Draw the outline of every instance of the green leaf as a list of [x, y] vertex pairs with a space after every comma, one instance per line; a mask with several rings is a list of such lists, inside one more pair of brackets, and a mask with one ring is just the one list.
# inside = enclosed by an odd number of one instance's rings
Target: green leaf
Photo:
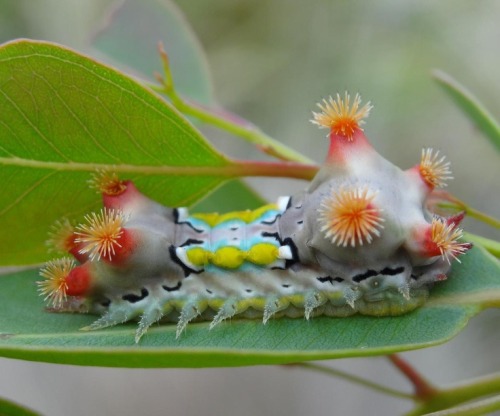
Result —
[[105, 25], [93, 40], [93, 45], [98, 51], [103, 53], [117, 63], [126, 64], [120, 69], [138, 71], [145, 79], [151, 79], [154, 72], [162, 72], [162, 66], [159, 56], [157, 46], [159, 41], [163, 42], [168, 55], [177, 91], [184, 97], [189, 98], [206, 105], [212, 105], [214, 100], [210, 76], [206, 59], [198, 41], [192, 30], [177, 6], [168, 0], [128, 0], [115, 7], [105, 21]]
[[222, 171], [233, 164], [209, 144], [192, 125], [160, 98], [131, 79], [112, 69], [67, 49], [49, 43], [23, 40], [5, 44], [0, 49], [0, 163], [0, 180], [3, 185], [0, 195], [0, 228], [9, 232], [2, 232], [0, 238], [0, 264], [24, 264], [38, 262], [48, 259], [44, 245], [50, 225], [63, 216], [77, 219], [99, 206], [99, 196], [85, 184], [97, 168], [110, 167], [134, 181], [144, 193], [167, 205], [178, 206], [189, 205], [233, 175]]
[[232, 180], [223, 185], [208, 196], [193, 206], [193, 212], [222, 212], [239, 211], [249, 209], [255, 209], [265, 204], [265, 200], [261, 197], [250, 187], [240, 180]]
[[[158, 41], [162, 40], [167, 53], [176, 88], [180, 95], [205, 105], [214, 105], [214, 99], [210, 75], [206, 58], [195, 34], [177, 6], [169, 0], [144, 0], [140, 2], [128, 0], [111, 9], [102, 28], [92, 40], [92, 46], [101, 54], [104, 61], [111, 59], [119, 68], [132, 73], [138, 73], [146, 79], [152, 78], [153, 73], [163, 71], [157, 47]], [[257, 207], [264, 202], [253, 190], [239, 180], [233, 180], [216, 191], [194, 207], [195, 211], [221, 211], [220, 202], [224, 201], [224, 210], [238, 210]]]
[[97, 317], [87, 315], [55, 314], [44, 311], [42, 299], [36, 295], [35, 282], [38, 273], [33, 270], [0, 276], [0, 354], [6, 357], [30, 360], [82, 365], [129, 367], [197, 367], [278, 364], [312, 360], [384, 354], [436, 345], [447, 341], [463, 329], [470, 318], [487, 306], [500, 306], [500, 265], [496, 259], [481, 249], [473, 248], [463, 259], [462, 264], [456, 263], [448, 280], [437, 285], [429, 301], [424, 307], [404, 316], [383, 318], [356, 316], [345, 318], [318, 317], [308, 321], [301, 319], [277, 319], [264, 325], [258, 320], [233, 320], [221, 324], [209, 332], [207, 323], [190, 324], [180, 339], [175, 340], [175, 325], [169, 324], [159, 325], [149, 330], [138, 345], [134, 344], [134, 332], [137, 324], [132, 322], [96, 332], [82, 332], [78, 329], [89, 324]]
[[1, 398], [0, 399], [0, 416], [40, 416], [40, 414], [11, 401]]
[[441, 71], [433, 71], [434, 78], [455, 103], [485, 135], [493, 144], [500, 151], [500, 125], [488, 111], [479, 101], [478, 99], [463, 86], [447, 74]]

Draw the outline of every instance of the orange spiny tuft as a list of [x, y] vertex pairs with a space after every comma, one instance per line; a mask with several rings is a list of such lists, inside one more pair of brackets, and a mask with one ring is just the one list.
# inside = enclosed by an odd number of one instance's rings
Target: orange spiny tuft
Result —
[[75, 228], [67, 218], [62, 218], [64, 219], [59, 220], [51, 227], [52, 229], [49, 235], [49, 239], [45, 242], [51, 251], [62, 252], [70, 252], [75, 246]]
[[376, 194], [372, 193], [366, 188], [357, 188], [348, 190], [342, 189], [338, 192], [334, 192], [323, 200], [320, 207], [320, 215], [319, 220], [322, 224], [321, 231], [325, 231], [326, 238], [331, 238], [332, 242], [345, 247], [349, 244], [353, 247], [367, 243], [371, 243], [373, 236], [380, 236], [380, 229], [384, 228], [381, 223], [385, 220], [380, 217], [381, 210], [375, 207], [371, 203]]
[[68, 287], [66, 281], [68, 275], [75, 266], [75, 264], [73, 260], [69, 258], [63, 258], [50, 261], [40, 270], [40, 276], [45, 279], [37, 282], [39, 293], [49, 305], [55, 308], [60, 308], [65, 301]]
[[123, 225], [125, 218], [122, 212], [110, 209], [103, 209], [97, 214], [95, 213], [85, 216], [86, 224], [80, 224], [77, 228], [78, 232], [74, 233], [78, 236], [75, 241], [81, 244], [80, 254], [88, 254], [91, 260], [99, 260], [102, 256], [110, 261], [115, 254], [115, 250], [123, 246], [119, 243], [123, 233]]
[[457, 241], [463, 237], [463, 231], [454, 224], [447, 224], [445, 220], [436, 217], [432, 219], [431, 230], [431, 240], [437, 247], [442, 257], [450, 264], [450, 257], [460, 262], [457, 256], [463, 254], [472, 247], [470, 243], [461, 243]]
[[445, 156], [439, 157], [439, 151], [434, 152], [433, 148], [426, 148], [422, 150], [421, 161], [419, 167], [420, 174], [425, 182], [432, 187], [442, 187], [446, 186], [445, 180], [452, 179], [450, 167], [450, 162], [445, 161]]
[[111, 196], [121, 195], [127, 188], [127, 187], [124, 181], [120, 180], [116, 172], [109, 171], [105, 170], [97, 171], [89, 181], [90, 187], [97, 190], [100, 193]]
[[369, 102], [360, 108], [361, 98], [359, 94], [356, 94], [351, 107], [349, 94], [346, 92], [343, 100], [338, 93], [335, 100], [330, 96], [327, 101], [325, 98], [322, 103], [317, 104], [321, 111], [317, 113], [313, 111], [313, 120], [310, 121], [322, 128], [329, 128], [334, 134], [345, 137], [351, 142], [356, 130], [362, 130], [360, 126], [365, 122], [362, 120], [368, 116], [372, 106]]

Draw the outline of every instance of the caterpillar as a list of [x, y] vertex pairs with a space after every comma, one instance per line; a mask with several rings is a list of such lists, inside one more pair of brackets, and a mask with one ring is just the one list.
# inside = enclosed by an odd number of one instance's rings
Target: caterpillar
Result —
[[179, 338], [190, 321], [209, 320], [211, 329], [231, 317], [260, 318], [265, 323], [272, 318], [285, 317], [310, 319], [315, 316], [345, 317], [356, 313], [377, 316], [396, 316], [412, 311], [424, 303], [434, 283], [446, 279], [451, 263], [468, 250], [472, 245], [461, 241], [462, 231], [459, 227], [463, 214], [446, 217], [435, 215], [426, 207], [429, 197], [435, 188], [444, 186], [451, 177], [450, 163], [432, 148], [423, 149], [420, 164], [403, 171], [379, 155], [370, 144], [361, 127], [372, 108], [369, 102], [362, 106], [359, 93], [353, 99], [346, 93], [319, 102], [320, 112], [313, 112], [312, 123], [329, 130], [330, 147], [325, 161], [312, 181], [304, 191], [258, 209], [224, 214], [190, 214], [186, 208], [167, 208], [142, 194], [130, 180], [121, 180], [115, 172], [101, 172], [94, 180], [94, 185], [102, 192], [103, 210], [86, 215], [83, 224], [74, 226], [67, 220], [61, 221], [51, 238], [52, 245], [72, 255], [50, 261], [41, 269], [38, 290], [52, 311], [100, 314], [99, 318], [83, 330], [95, 330], [134, 320], [139, 321], [135, 336], [137, 343], [152, 324], [159, 321], [176, 322], [176, 334]]

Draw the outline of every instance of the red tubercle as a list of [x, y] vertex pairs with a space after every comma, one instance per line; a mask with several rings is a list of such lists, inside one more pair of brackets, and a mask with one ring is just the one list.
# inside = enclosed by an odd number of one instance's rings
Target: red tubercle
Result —
[[102, 255], [102, 259], [108, 263], [117, 266], [125, 265], [132, 255], [134, 251], [137, 246], [138, 240], [136, 237], [136, 233], [132, 230], [122, 228], [121, 233], [119, 238], [113, 246], [112, 250], [108, 251]]
[[126, 213], [128, 213], [136, 207], [140, 206], [143, 204], [148, 204], [149, 199], [140, 192], [135, 185], [131, 180], [127, 180], [122, 182], [125, 187], [123, 192], [116, 194], [108, 194], [104, 193], [102, 194], [103, 204], [105, 208], [109, 209], [120, 210]]
[[458, 226], [462, 222], [465, 217], [465, 211], [463, 211], [456, 214], [454, 215], [446, 218], [445, 220], [447, 225], [452, 225], [454, 228]]
[[127, 261], [137, 244], [137, 230], [126, 229], [127, 216], [120, 210], [104, 208], [98, 213], [92, 213], [85, 216], [85, 223], [81, 224], [76, 227], [76, 232], [77, 238], [75, 241], [80, 247], [79, 253], [87, 256], [90, 261], [97, 261], [102, 260], [114, 265], [120, 265]]
[[472, 243], [460, 242], [463, 232], [453, 221], [448, 222], [446, 218], [434, 217], [431, 224], [427, 224], [416, 229], [414, 235], [417, 247], [417, 254], [422, 257], [429, 258], [440, 256], [449, 263], [454, 259], [460, 262], [459, 256], [466, 253], [472, 247]]
[[424, 232], [424, 237], [421, 241], [421, 250], [420, 255], [423, 257], [434, 257], [441, 256], [442, 252], [439, 246], [432, 238], [432, 231], [431, 226]]
[[329, 135], [330, 142], [326, 162], [338, 165], [347, 163], [351, 159], [359, 158], [361, 154], [373, 151], [373, 148], [361, 128], [357, 127], [350, 138], [342, 134], [338, 134], [332, 129]]
[[66, 294], [69, 296], [84, 296], [89, 292], [91, 288], [92, 278], [90, 270], [89, 263], [84, 264], [74, 268], [70, 271], [65, 280], [66, 286]]
[[82, 244], [75, 241], [76, 240], [78, 236], [73, 233], [69, 236], [68, 236], [65, 242], [65, 247], [67, 252], [73, 256], [78, 262], [83, 263], [87, 261], [88, 259], [88, 255], [80, 252], [80, 251], [83, 247]]
[[361, 107], [361, 98], [359, 94], [355, 94], [353, 101], [346, 91], [342, 98], [338, 93], [335, 98], [331, 96], [317, 104], [321, 111], [313, 113], [312, 123], [317, 125], [321, 128], [329, 128], [330, 147], [326, 161], [328, 163], [343, 164], [351, 157], [359, 156], [359, 153], [372, 148], [365, 136], [361, 127], [364, 123], [364, 119], [368, 116], [372, 107], [369, 102]]

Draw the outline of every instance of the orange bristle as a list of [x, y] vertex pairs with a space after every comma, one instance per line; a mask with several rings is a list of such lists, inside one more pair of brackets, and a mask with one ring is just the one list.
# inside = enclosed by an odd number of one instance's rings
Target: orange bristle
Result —
[[322, 103], [317, 104], [321, 111], [317, 113], [313, 111], [313, 120], [310, 121], [322, 128], [329, 128], [334, 134], [345, 137], [348, 141], [352, 141], [356, 130], [362, 130], [360, 126], [364, 123], [364, 119], [368, 116], [372, 106], [369, 102], [360, 108], [361, 98], [357, 93], [351, 106], [350, 101], [350, 95], [346, 92], [343, 100], [338, 93], [335, 100], [330, 96], [327, 101], [325, 98]]
[[372, 193], [366, 188], [357, 188], [348, 190], [343, 189], [338, 192], [334, 192], [323, 200], [321, 204], [319, 221], [323, 224], [321, 230], [326, 232], [325, 234], [327, 238], [331, 238], [332, 242], [345, 247], [349, 244], [353, 247], [367, 243], [371, 243], [374, 236], [380, 236], [380, 229], [384, 228], [381, 223], [385, 220], [380, 217], [381, 210], [375, 207], [371, 203], [376, 194]]
[[51, 251], [62, 252], [70, 252], [75, 246], [75, 228], [67, 218], [62, 218], [64, 219], [59, 220], [52, 226], [52, 230], [49, 234], [49, 239], [45, 242]]
[[77, 228], [78, 232], [74, 233], [78, 236], [75, 241], [81, 244], [80, 254], [88, 254], [91, 260], [100, 260], [102, 256], [106, 259], [111, 260], [117, 249], [122, 247], [120, 240], [124, 232], [123, 227], [125, 220], [123, 212], [110, 209], [102, 209], [99, 214], [93, 213], [84, 217], [88, 224], [80, 224]]
[[109, 171], [105, 170], [97, 171], [89, 181], [90, 187], [97, 190], [100, 193], [110, 196], [114, 196], [122, 194], [127, 188], [127, 187], [124, 181], [120, 180], [116, 172]]
[[433, 148], [426, 148], [422, 150], [421, 161], [419, 167], [420, 174], [424, 181], [431, 187], [442, 187], [447, 186], [445, 180], [452, 179], [450, 167], [450, 162], [445, 161], [445, 156], [439, 157], [439, 151], [434, 152]]
[[441, 255], [450, 264], [450, 257], [460, 262], [458, 256], [464, 253], [471, 248], [471, 243], [460, 243], [459, 241], [463, 235], [463, 231], [454, 224], [447, 224], [446, 221], [440, 218], [433, 218], [431, 228], [430, 239], [435, 244]]
[[45, 279], [37, 282], [39, 293], [49, 305], [55, 308], [60, 308], [66, 300], [68, 287], [66, 281], [67, 276], [75, 266], [75, 262], [69, 258], [63, 258], [50, 261], [40, 270], [40, 276]]

